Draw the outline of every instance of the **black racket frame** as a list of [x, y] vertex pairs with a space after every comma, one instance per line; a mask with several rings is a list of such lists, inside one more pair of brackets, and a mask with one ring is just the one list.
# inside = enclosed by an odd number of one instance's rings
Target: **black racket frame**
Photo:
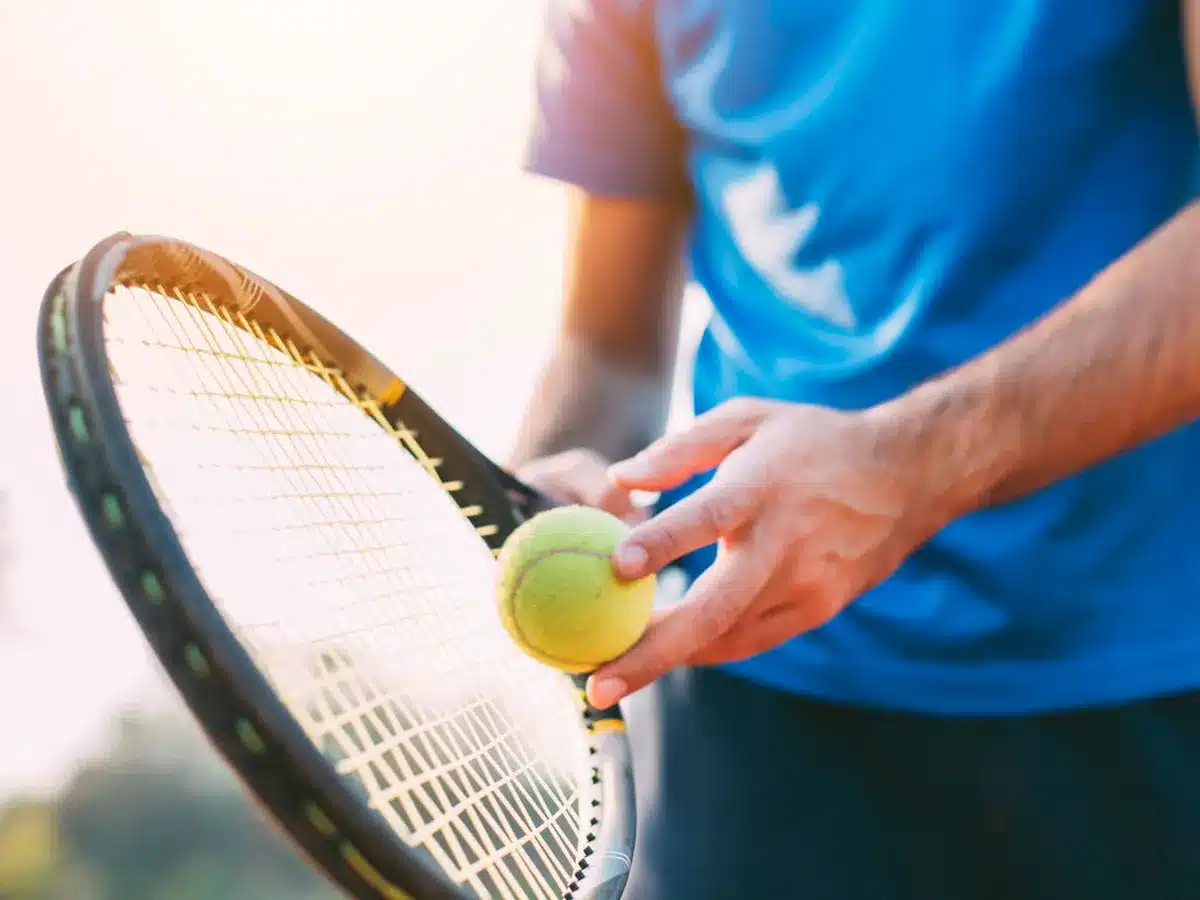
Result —
[[[364, 900], [462, 900], [474, 896], [453, 883], [425, 849], [408, 847], [376, 812], [366, 806], [307, 737], [208, 597], [151, 485], [122, 416], [105, 346], [103, 304], [111, 285], [153, 278], [155, 265], [191, 266], [198, 290], [215, 289], [220, 300], [233, 296], [252, 306], [255, 320], [342, 372], [358, 392], [374, 398], [390, 424], [417, 434], [424, 453], [441, 460], [437, 473], [445, 480], [462, 483], [454, 497], [461, 507], [478, 507], [491, 528], [483, 539], [495, 550], [521, 521], [551, 503], [487, 458], [379, 361], [324, 318], [281, 289], [228, 260], [190, 244], [168, 238], [118, 233], [103, 241], [52, 280], [43, 298], [38, 327], [39, 367], [60, 458], [76, 502], [107, 567], [160, 664], [216, 749], [275, 823], [315, 865], [350, 896]], [[619, 708], [599, 711], [579, 702], [591, 760], [591, 776], [601, 799], [581, 813], [589, 838], [565, 900], [615, 900], [623, 891], [635, 843], [635, 801], [629, 749]], [[582, 676], [568, 677], [582, 697]]]

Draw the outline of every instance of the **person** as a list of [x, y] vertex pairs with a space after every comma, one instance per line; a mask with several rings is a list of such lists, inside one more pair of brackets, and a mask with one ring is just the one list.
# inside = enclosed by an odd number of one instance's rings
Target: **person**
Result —
[[[924, 900], [976, 898], [1166, 900], [1200, 895], [1200, 477], [1200, 237], [1200, 210], [1194, 201], [1200, 0], [1015, 0], [1003, 3], [781, 0], [551, 0], [539, 59], [527, 169], [570, 186], [572, 217], [561, 333], [524, 416], [510, 464], [560, 501], [598, 505], [634, 523], [613, 559], [623, 579], [682, 566], [689, 588], [631, 651], [591, 675], [588, 695], [597, 706], [626, 705], [639, 795], [638, 845], [627, 895], [642, 900]], [[681, 291], [693, 284], [713, 308], [693, 363], [694, 420], [664, 436], [669, 377], [676, 363]], [[649, 515], [630, 498], [640, 491], [660, 494]]]

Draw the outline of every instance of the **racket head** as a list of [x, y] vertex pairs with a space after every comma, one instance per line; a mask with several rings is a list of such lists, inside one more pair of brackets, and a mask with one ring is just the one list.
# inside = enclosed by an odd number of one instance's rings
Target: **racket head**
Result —
[[[130, 309], [161, 306], [220, 329], [299, 372], [358, 414], [400, 454], [388, 464], [415, 464], [448, 505], [473, 533], [459, 545], [481, 573], [516, 525], [550, 503], [489, 460], [367, 350], [287, 292], [227, 259], [180, 240], [120, 233], [103, 241], [53, 279], [43, 299], [39, 324], [39, 359], [44, 393], [68, 483], [103, 559], [158, 660], [212, 743], [266, 812], [320, 870], [350, 895], [360, 898], [560, 897], [597, 900], [619, 897], [628, 875], [635, 837], [634, 793], [628, 744], [619, 708], [599, 711], [585, 703], [582, 678], [539, 668], [525, 670], [530, 692], [545, 691], [549, 721], [545, 735], [521, 706], [525, 683], [509, 673], [534, 663], [500, 648], [490, 623], [486, 641], [469, 628], [462, 634], [492, 652], [466, 689], [474, 704], [451, 709], [436, 741], [417, 712], [402, 705], [424, 690], [413, 670], [439, 661], [415, 657], [396, 675], [397, 661], [360, 642], [350, 655], [343, 638], [314, 645], [302, 666], [370, 695], [358, 762], [348, 766], [346, 750], [317, 745], [330, 735], [314, 724], [315, 713], [282, 688], [291, 682], [263, 660], [276, 658], [250, 639], [246, 620], [231, 620], [229, 596], [266, 594], [267, 607], [285, 608], [284, 598], [226, 581], [217, 593], [180, 531], [174, 495], [164, 491], [162, 467], [175, 446], [156, 443], [149, 460], [129, 413], [131, 393], [114, 356], [117, 297]], [[494, 682], [507, 684], [498, 716], [513, 732], [455, 725], [457, 715], [492, 707]], [[538, 765], [550, 741], [574, 747], [571, 766]], [[170, 396], [164, 406], [187, 419], [205, 395]], [[431, 812], [415, 813], [403, 803], [440, 782]], [[325, 699], [321, 714], [326, 723], [354, 713], [352, 700], [335, 712]], [[419, 739], [426, 741], [417, 766], [396, 762]], [[402, 613], [406, 599], [401, 590], [384, 599]], [[503, 746], [508, 768], [490, 758], [495, 746]], [[376, 763], [395, 781], [383, 792]], [[469, 612], [486, 616], [491, 594]], [[163, 349], [160, 333], [138, 346]], [[492, 797], [509, 792], [499, 811]], [[392, 680], [369, 670], [367, 658]]]

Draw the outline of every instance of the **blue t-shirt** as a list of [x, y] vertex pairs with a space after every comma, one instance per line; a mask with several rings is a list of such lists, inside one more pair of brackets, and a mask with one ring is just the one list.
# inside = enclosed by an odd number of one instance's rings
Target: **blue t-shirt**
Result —
[[[857, 409], [886, 400], [998, 343], [1065, 299], [1191, 200], [1198, 141], [1187, 86], [1178, 0], [559, 0], [552, 4], [539, 70], [537, 116], [529, 168], [602, 194], [647, 198], [691, 194], [696, 209], [690, 249], [693, 278], [709, 295], [715, 312], [694, 360], [695, 408], [699, 413], [739, 394]], [[836, 701], [945, 713], [1009, 713], [1108, 704], [1200, 686], [1200, 427], [1191, 425], [1015, 503], [975, 512], [944, 529], [893, 576], [826, 626], [729, 669], [757, 681]], [[688, 560], [693, 574], [712, 561], [711, 549]]]

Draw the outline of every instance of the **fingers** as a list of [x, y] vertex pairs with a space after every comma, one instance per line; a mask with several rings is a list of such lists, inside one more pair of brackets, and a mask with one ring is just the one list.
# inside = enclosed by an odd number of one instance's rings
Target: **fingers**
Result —
[[617, 575], [626, 580], [633, 580], [658, 571], [670, 563], [691, 552], [732, 534], [749, 522], [758, 504], [758, 494], [743, 486], [726, 486], [714, 481], [653, 517], [634, 527], [615, 549], [613, 560]]
[[636, 504], [628, 490], [615, 484], [608, 476], [606, 462], [596, 454], [580, 448], [533, 461], [520, 469], [515, 475], [524, 482], [561, 503], [585, 505], [601, 509], [632, 524], [646, 520], [647, 513]]
[[752, 435], [774, 405], [767, 401], [744, 398], [728, 402], [696, 418], [688, 428], [660, 439], [635, 456], [614, 465], [609, 470], [610, 477], [622, 488], [661, 491], [675, 487], [694, 475], [713, 468]]
[[778, 565], [774, 573], [760, 592], [752, 613], [741, 617], [734, 627], [687, 660], [689, 666], [714, 665], [742, 660], [768, 651], [798, 635], [820, 628], [834, 618], [846, 605], [847, 597], [829, 583], [828, 577], [812, 564], [794, 560], [791, 564]]
[[745, 617], [732, 629], [716, 641], [703, 648], [686, 661], [687, 666], [708, 666], [744, 660], [773, 649], [793, 637], [814, 629], [828, 620], [815, 605], [792, 598], [791, 602], [783, 602], [760, 614]]
[[748, 544], [740, 548], [721, 554], [715, 563], [698, 578], [681, 605], [665, 612], [651, 624], [643, 638], [627, 653], [593, 673], [588, 683], [588, 699], [597, 708], [606, 708], [653, 681], [671, 669], [682, 664], [734, 628], [768, 581], [775, 566], [775, 560], [759, 546]]

